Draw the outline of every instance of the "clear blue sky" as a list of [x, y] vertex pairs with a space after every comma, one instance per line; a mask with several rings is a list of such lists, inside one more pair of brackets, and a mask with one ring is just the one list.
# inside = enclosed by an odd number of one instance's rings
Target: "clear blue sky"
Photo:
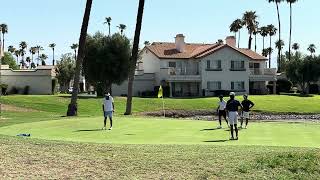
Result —
[[[215, 42], [219, 39], [224, 39], [227, 35], [231, 35], [229, 28], [230, 23], [237, 18], [240, 18], [245, 11], [252, 10], [256, 10], [259, 18], [260, 25], [266, 25], [271, 23], [277, 26], [277, 22], [276, 9], [274, 4], [270, 4], [265, 0], [225, 0], [221, 1], [205, 0], [199, 0], [195, 1], [187, 0], [146, 0], [144, 18], [141, 37], [141, 44], [146, 40], [151, 42], [158, 41], [174, 41], [173, 37], [178, 33], [182, 33], [186, 35], [186, 41], [191, 42], [208, 43]], [[48, 44], [54, 42], [57, 44], [56, 51], [56, 55], [59, 56], [63, 53], [71, 52], [70, 45], [78, 42], [80, 30], [85, 4], [85, 0], [12, 0], [1, 2], [1, 12], [0, 23], [7, 23], [9, 28], [9, 33], [6, 37], [6, 46], [11, 45], [18, 46], [19, 41], [26, 41], [30, 47], [39, 44], [45, 47], [45, 53], [51, 57], [51, 52]], [[107, 27], [103, 25], [104, 17], [112, 16], [112, 33], [119, 30], [115, 27], [119, 24], [122, 23], [127, 25], [126, 35], [132, 40], [135, 26], [136, 14], [138, 4], [138, 0], [93, 0], [93, 4], [89, 27], [89, 33], [93, 33], [97, 31], [107, 31]], [[309, 44], [313, 43], [320, 48], [320, 25], [318, 22], [320, 2], [315, 0], [303, 1], [300, 0], [293, 8], [294, 18], [293, 42], [297, 42], [301, 45], [301, 49], [307, 53], [306, 49]], [[287, 46], [287, 42], [289, 31], [289, 6], [284, 2], [280, 7], [282, 19], [282, 36]], [[247, 31], [242, 29], [242, 34], [241, 47], [247, 47]], [[262, 41], [259, 37], [259, 52], [261, 52]], [[274, 40], [278, 39], [274, 36]]]

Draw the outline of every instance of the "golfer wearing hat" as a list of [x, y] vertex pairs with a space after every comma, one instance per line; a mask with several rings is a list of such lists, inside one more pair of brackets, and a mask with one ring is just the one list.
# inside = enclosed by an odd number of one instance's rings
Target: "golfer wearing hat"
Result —
[[250, 110], [254, 105], [254, 103], [248, 99], [248, 95], [246, 93], [243, 97], [244, 99], [241, 103], [243, 107], [242, 112], [241, 120], [239, 121], [241, 121], [241, 125], [240, 128], [242, 128], [243, 123], [243, 119], [246, 119], [245, 130], [247, 127], [250, 114], [250, 112], [249, 114]]
[[106, 93], [104, 98], [103, 101], [102, 107], [104, 114], [104, 125], [103, 129], [106, 130], [106, 123], [108, 116], [110, 120], [110, 126], [109, 130], [112, 130], [112, 117], [114, 110], [114, 102], [113, 97], [109, 94], [111, 93]]
[[[231, 136], [230, 140], [238, 140], [238, 130], [237, 126], [238, 116], [239, 106], [242, 110], [242, 106], [239, 101], [235, 100], [235, 94], [236, 93], [232, 92], [230, 94], [230, 100], [227, 101], [226, 109], [228, 114], [229, 121], [230, 127]], [[236, 136], [234, 139], [234, 134], [233, 130], [235, 130]]]
[[229, 126], [226, 116], [226, 103], [223, 98], [223, 95], [220, 95], [219, 97], [218, 108], [217, 106], [217, 111], [219, 122], [218, 130], [219, 129], [223, 128], [222, 127], [222, 125], [221, 121], [222, 117], [224, 118], [227, 124], [227, 126]]

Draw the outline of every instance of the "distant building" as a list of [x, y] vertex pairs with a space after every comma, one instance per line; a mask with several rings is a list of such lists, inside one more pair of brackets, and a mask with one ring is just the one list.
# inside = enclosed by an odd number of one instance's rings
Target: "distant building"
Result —
[[[232, 36], [227, 37], [225, 44], [220, 42], [212, 44], [188, 43], [185, 42], [185, 37], [182, 33], [175, 36], [175, 43], [165, 42], [155, 42], [150, 45], [145, 46], [140, 53], [141, 60], [137, 64], [136, 74], [134, 84], [134, 95], [137, 96], [146, 91], [153, 91], [155, 86], [163, 85], [170, 87], [170, 96], [176, 97], [181, 96], [211, 96], [221, 90], [238, 92], [238, 94], [250, 93], [259, 94], [266, 94], [268, 90], [266, 86], [269, 82], [273, 82], [274, 88], [276, 81], [276, 69], [270, 69], [266, 67], [267, 58], [260, 55], [249, 49], [236, 47], [236, 39]], [[113, 85], [113, 95], [127, 94], [127, 82], [124, 82], [121, 86]], [[275, 93], [275, 87], [272, 92]]]

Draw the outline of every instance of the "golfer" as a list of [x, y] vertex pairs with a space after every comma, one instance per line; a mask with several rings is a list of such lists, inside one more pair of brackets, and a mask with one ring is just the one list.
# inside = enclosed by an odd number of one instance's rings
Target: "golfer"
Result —
[[247, 127], [249, 119], [250, 114], [250, 110], [254, 105], [254, 103], [252, 101], [248, 100], [248, 96], [246, 93], [243, 97], [244, 99], [241, 103], [243, 107], [242, 112], [241, 120], [241, 124], [240, 128], [244, 127], [243, 126], [243, 119], [246, 119], [245, 129], [247, 129]]
[[228, 104], [224, 101], [223, 96], [224, 95], [220, 95], [219, 98], [219, 100], [217, 110], [218, 115], [219, 123], [218, 129], [221, 129], [222, 128], [222, 124], [221, 121], [222, 117], [224, 118], [226, 122], [228, 127], [229, 127], [229, 126], [226, 116], [226, 104]]
[[[235, 100], [235, 93], [233, 92], [230, 93], [230, 98], [227, 102], [226, 108], [228, 115], [229, 122], [230, 128], [231, 136], [230, 140], [238, 140], [238, 130], [237, 126], [238, 116], [239, 106], [242, 110], [242, 106], [239, 101]], [[234, 139], [234, 134], [233, 130], [235, 130], [236, 136]]]
[[113, 97], [109, 94], [111, 93], [106, 93], [104, 98], [103, 100], [102, 107], [104, 114], [104, 125], [103, 129], [106, 130], [106, 126], [107, 118], [109, 117], [110, 122], [110, 126], [109, 130], [112, 130], [112, 118], [114, 110], [114, 102]]

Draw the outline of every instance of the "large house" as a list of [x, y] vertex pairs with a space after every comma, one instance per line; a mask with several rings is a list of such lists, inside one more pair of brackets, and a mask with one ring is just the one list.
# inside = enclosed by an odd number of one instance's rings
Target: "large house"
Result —
[[[174, 43], [162, 42], [155, 42], [144, 47], [140, 54], [141, 59], [137, 65], [136, 74], [134, 84], [134, 95], [137, 96], [145, 91], [153, 91], [155, 87], [160, 85], [165, 86], [169, 86], [170, 90], [170, 96], [176, 97], [181, 96], [207, 96], [218, 95], [214, 93], [223, 91], [221, 90], [238, 92], [238, 94], [250, 93], [261, 94], [265, 94], [269, 92], [266, 86], [269, 82], [275, 87], [276, 79], [276, 69], [272, 69], [266, 68], [266, 64], [267, 58], [260, 55], [249, 49], [241, 48], [236, 48], [236, 39], [232, 36], [227, 37], [225, 43], [221, 42], [212, 44], [186, 43], [185, 38], [183, 34], [176, 35]], [[119, 86], [113, 86], [113, 94], [116, 95], [126, 94], [127, 89], [126, 82]], [[276, 92], [274, 87], [272, 93]]]

